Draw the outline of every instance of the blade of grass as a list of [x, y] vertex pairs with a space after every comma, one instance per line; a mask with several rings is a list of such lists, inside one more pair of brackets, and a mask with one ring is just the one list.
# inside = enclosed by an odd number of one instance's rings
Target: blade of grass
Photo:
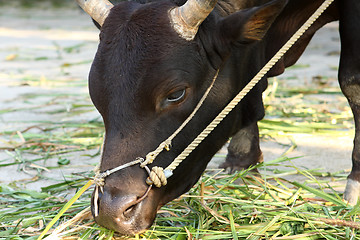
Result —
[[347, 207], [347, 205], [344, 201], [340, 200], [335, 197], [334, 197], [329, 194], [322, 191], [308, 186], [295, 181], [296, 182], [292, 182], [293, 185], [306, 190], [314, 194], [319, 197], [335, 204], [338, 206]]
[[38, 240], [41, 240], [50, 229], [56, 222], [73, 204], [93, 183], [92, 179], [91, 181], [90, 179], [73, 197], [69, 200], [59, 212], [46, 227], [39, 237]]
[[234, 240], [238, 240], [238, 238], [235, 226], [234, 219], [231, 209], [229, 213], [229, 218], [230, 224], [232, 235]]

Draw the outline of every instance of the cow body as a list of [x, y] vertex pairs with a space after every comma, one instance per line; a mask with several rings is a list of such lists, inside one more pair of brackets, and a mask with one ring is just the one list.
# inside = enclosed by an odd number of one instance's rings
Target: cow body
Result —
[[[163, 1], [147, 2], [123, 2], [112, 8], [101, 29], [99, 47], [89, 75], [89, 87], [92, 100], [104, 119], [106, 135], [101, 163], [101, 171], [108, 170], [146, 155], [176, 130], [192, 111], [219, 69], [219, 75], [212, 90], [197, 114], [173, 141], [170, 151], [162, 151], [151, 166], [166, 167], [202, 130], [250, 80], [317, 8], [323, 2], [318, 0], [291, 0], [287, 3], [283, 1], [251, 0], [246, 1], [234, 0], [219, 1], [213, 11], [202, 23], [193, 39], [184, 39], [175, 31], [169, 18], [169, 10], [184, 4], [183, 0], [176, 2]], [[340, 30], [342, 45], [339, 79], [341, 87], [354, 113], [356, 130], [353, 157], [353, 168], [344, 198], [355, 203], [359, 195], [360, 167], [360, 65], [359, 32], [360, 4], [355, 0], [335, 1], [306, 33], [243, 100], [198, 147], [183, 161], [168, 180], [168, 185], [158, 188], [152, 188], [146, 198], [137, 202], [147, 189], [145, 181], [148, 173], [138, 166], [133, 166], [106, 177], [104, 189], [97, 200], [99, 214], [94, 218], [99, 224], [126, 234], [138, 233], [151, 226], [160, 207], [190, 189], [196, 182], [212, 157], [230, 137], [229, 153], [223, 167], [234, 170], [246, 168], [262, 160], [258, 134], [257, 123], [264, 115], [262, 93], [267, 87], [267, 77], [281, 74], [285, 68], [295, 63], [304, 50], [314, 33], [326, 23], [340, 19]]]

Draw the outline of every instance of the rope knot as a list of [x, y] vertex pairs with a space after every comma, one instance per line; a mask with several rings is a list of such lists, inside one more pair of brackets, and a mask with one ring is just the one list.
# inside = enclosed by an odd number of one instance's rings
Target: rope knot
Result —
[[157, 149], [147, 154], [145, 159], [144, 161], [140, 163], [140, 167], [144, 168], [146, 165], [151, 164], [160, 153], [165, 149], [168, 151], [170, 150], [171, 144], [171, 140], [169, 139], [167, 139], [159, 145]]
[[158, 167], [156, 166], [152, 168], [148, 178], [147, 178], [146, 182], [148, 185], [152, 185], [153, 183], [156, 187], [160, 188], [161, 186], [165, 186], [167, 183], [167, 179], [165, 175], [164, 171], [162, 167]]
[[105, 183], [104, 174], [100, 172], [100, 168], [98, 164], [94, 169], [95, 177], [94, 175], [93, 181], [95, 185], [99, 187], [103, 187]]
[[100, 174], [95, 174], [95, 177], [94, 175], [93, 181], [96, 186], [103, 187], [105, 183], [105, 179], [101, 176], [103, 175], [99, 173]]

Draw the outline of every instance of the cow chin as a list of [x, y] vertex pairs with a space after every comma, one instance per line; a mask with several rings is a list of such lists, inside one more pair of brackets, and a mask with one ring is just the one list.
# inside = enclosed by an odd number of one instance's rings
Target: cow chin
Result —
[[103, 192], [99, 194], [98, 205], [98, 215], [95, 217], [94, 202], [94, 195], [93, 193], [91, 208], [96, 223], [104, 227], [125, 235], [134, 235], [145, 231], [153, 225], [158, 207], [158, 201], [154, 197], [153, 191], [150, 191], [147, 197], [138, 203], [136, 203], [138, 196], [129, 194], [124, 195], [114, 194], [115, 191], [105, 188]]

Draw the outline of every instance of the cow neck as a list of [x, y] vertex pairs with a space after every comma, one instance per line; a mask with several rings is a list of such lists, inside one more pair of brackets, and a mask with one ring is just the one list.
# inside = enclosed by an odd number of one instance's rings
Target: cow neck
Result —
[[149, 177], [146, 181], [149, 187], [145, 194], [140, 199], [140, 201], [146, 197], [153, 184], [157, 187], [165, 186], [167, 183], [167, 178], [171, 177], [175, 169], [216, 127], [246, 95], [267, 73], [284, 55], [315, 21], [330, 5], [335, 0], [325, 0], [313, 14], [301, 27], [270, 60], [255, 76], [216, 117], [173, 161], [171, 164], [164, 169], [157, 166], [152, 167], [151, 172], [147, 165], [153, 162], [158, 155], [165, 149], [169, 152], [171, 145], [171, 141], [187, 124], [193, 117], [205, 100], [218, 76], [219, 70], [216, 73], [211, 84], [202, 97], [193, 111], [188, 117], [173, 134], [159, 145], [157, 149], [147, 154], [145, 159], [139, 158], [133, 161], [101, 173], [98, 169], [93, 182], [96, 184], [94, 200], [94, 206], [96, 203], [96, 209], [95, 214], [97, 214], [97, 210], [98, 190], [104, 191], [102, 189], [104, 185], [105, 178], [111, 174], [122, 169], [138, 164], [148, 172]]

